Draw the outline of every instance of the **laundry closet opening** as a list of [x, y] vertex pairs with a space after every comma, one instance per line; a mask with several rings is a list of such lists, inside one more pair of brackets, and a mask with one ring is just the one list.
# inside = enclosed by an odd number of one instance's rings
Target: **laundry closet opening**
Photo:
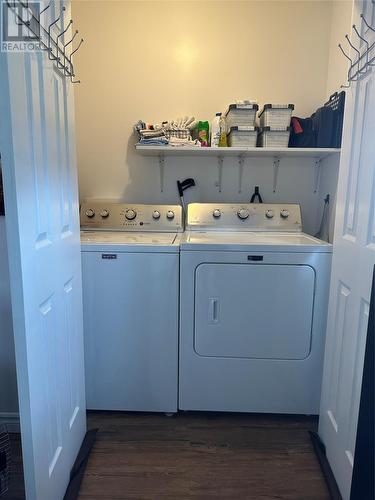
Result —
[[[139, 437], [143, 443], [153, 428], [155, 438], [169, 443], [157, 458], [169, 469], [168, 445], [178, 448], [176, 480], [181, 481], [182, 462], [188, 467], [187, 480], [176, 487], [161, 485], [157, 495], [170, 491], [178, 498], [189, 492], [196, 478], [198, 492], [216, 490], [189, 468], [186, 453], [203, 453], [202, 474], [230, 467], [219, 451], [221, 443], [233, 455], [232, 460], [239, 468], [236, 427], [244, 425], [243, 439], [253, 439], [254, 425], [270, 426], [272, 438], [259, 441], [262, 454], [284, 431], [288, 437], [275, 454], [288, 450], [295, 438], [306, 452], [313, 453], [307, 430], [316, 431], [317, 419], [299, 416], [319, 414], [325, 327], [340, 150], [340, 142], [308, 142], [308, 120], [298, 122], [304, 126], [305, 143], [290, 129], [292, 116], [307, 119], [320, 108], [328, 113], [330, 97], [336, 92], [344, 100], [340, 87], [346, 78], [346, 66], [336, 49], [343, 29], [350, 25], [351, 7], [342, 2], [346, 18], [337, 15], [339, 6], [329, 2], [115, 2], [105, 4], [78, 2], [73, 11], [86, 37], [76, 64], [82, 83], [75, 86], [78, 170], [81, 206], [86, 391], [89, 420], [100, 426], [142, 426]], [[311, 486], [293, 494], [298, 498], [327, 498], [328, 494], [311, 453], [306, 478]], [[100, 414], [94, 411], [157, 411], [176, 415], [170, 420], [154, 415]], [[225, 147], [218, 146], [216, 134], [225, 118]], [[106, 71], [98, 73], [94, 61], [104, 58]], [[210, 447], [217, 453], [220, 465], [205, 455]], [[113, 449], [118, 450], [115, 431], [109, 433]], [[241, 494], [235, 489], [229, 480], [227, 496]], [[246, 446], [245, 457], [253, 456], [254, 448]], [[195, 426], [207, 429], [199, 439]], [[179, 191], [177, 183], [186, 180], [186, 189]], [[85, 479], [82, 490], [88, 492], [91, 484]], [[185, 447], [174, 442], [182, 438], [189, 444]], [[269, 491], [283, 491], [275, 482]], [[249, 412], [238, 416], [218, 412]], [[137, 474], [143, 475], [148, 468], [139, 467]], [[292, 137], [302, 146], [292, 147]], [[99, 467], [87, 470], [100, 474]], [[261, 257], [250, 261], [249, 254]]]

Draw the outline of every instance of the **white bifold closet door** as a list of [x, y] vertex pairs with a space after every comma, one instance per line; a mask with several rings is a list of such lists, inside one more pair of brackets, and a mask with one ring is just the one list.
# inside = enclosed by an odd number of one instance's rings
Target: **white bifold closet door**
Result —
[[[344, 500], [349, 499], [353, 466], [360, 398], [365, 346], [368, 322], [371, 284], [375, 258], [375, 102], [375, 68], [370, 67], [365, 75], [351, 85], [347, 92], [343, 142], [339, 178], [330, 296], [319, 434], [326, 447], [327, 456]], [[368, 22], [375, 26], [375, 9], [372, 1], [355, 1], [353, 11], [353, 22], [370, 44], [375, 42], [374, 33], [368, 29], [359, 16], [362, 12]], [[352, 43], [359, 47], [359, 38], [354, 33]], [[353, 61], [357, 55], [352, 52]]]
[[[75, 155], [73, 86], [49, 59], [46, 52], [35, 51], [27, 53], [0, 53], [0, 116], [0, 145], [4, 178], [11, 284], [20, 414], [26, 492], [28, 500], [62, 500], [69, 481], [70, 472], [85, 435], [86, 423], [84, 383], [83, 335], [79, 212]], [[47, 22], [57, 17], [59, 1], [51, 6]]]

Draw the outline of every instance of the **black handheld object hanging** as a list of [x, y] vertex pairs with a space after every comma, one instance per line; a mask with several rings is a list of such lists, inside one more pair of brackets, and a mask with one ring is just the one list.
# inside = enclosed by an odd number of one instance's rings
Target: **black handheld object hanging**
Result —
[[185, 190], [196, 185], [195, 180], [192, 178], [188, 178], [182, 181], [177, 181], [177, 186], [181, 202], [181, 205], [183, 210], [183, 214], [185, 215], [185, 211], [184, 196], [183, 194]]
[[330, 196], [331, 195], [327, 194], [324, 200], [324, 204], [321, 222], [319, 229], [319, 230], [314, 236], [317, 238], [322, 239], [326, 241], [328, 241], [329, 237], [328, 220], [328, 211], [330, 200]]
[[187, 189], [196, 185], [196, 184], [193, 178], [188, 178], [183, 181], [177, 181], [177, 185], [180, 198], [181, 197], [183, 197], [183, 192]]
[[259, 186], [255, 186], [255, 189], [250, 201], [250, 203], [255, 203], [257, 199], [258, 201], [258, 203], [263, 203], [263, 201], [259, 191]]
[[[5, 214], [4, 195], [3, 183], [2, 176], [1, 163], [0, 164], [0, 216], [6, 215]], [[0, 160], [1, 161], [1, 157]]]

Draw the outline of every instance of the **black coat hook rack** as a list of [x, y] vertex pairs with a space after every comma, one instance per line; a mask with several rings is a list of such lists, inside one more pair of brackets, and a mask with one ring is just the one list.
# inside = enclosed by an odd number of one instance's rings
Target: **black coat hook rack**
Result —
[[[353, 32], [360, 42], [364, 42], [362, 46], [357, 47], [354, 41], [355, 35], [351, 38], [347, 33], [345, 36], [345, 40], [355, 55], [353, 58], [348, 55], [341, 43], [338, 46], [343, 55], [350, 62], [347, 77], [347, 84], [341, 86], [342, 88], [346, 88], [350, 87], [351, 82], [356, 81], [368, 73], [372, 66], [375, 66], [375, 53], [371, 55], [375, 48], [375, 42], [369, 42], [364, 34], [361, 34], [361, 30], [354, 23], [352, 26]], [[375, 33], [375, 29], [366, 19], [362, 12], [359, 17], [367, 29], [374, 33]], [[375, 0], [372, 0], [373, 5], [375, 5]]]
[[[55, 63], [57, 68], [73, 83], [80, 83], [80, 80], [75, 80], [75, 74], [72, 56], [79, 50], [84, 40], [82, 37], [76, 49], [73, 47], [74, 41], [78, 31], [77, 29], [70, 40], [66, 42], [65, 39], [66, 34], [73, 24], [73, 20], [69, 20], [68, 24], [64, 26], [64, 17], [65, 7], [63, 6], [57, 18], [51, 22], [47, 27], [43, 26], [41, 20], [42, 15], [50, 8], [51, 2], [44, 8], [40, 11], [39, 15], [36, 14], [27, 1], [15, 0], [6, 0], [7, 8], [13, 12], [17, 24], [25, 26], [32, 37], [32, 40], [37, 42], [40, 48], [48, 53], [49, 59]], [[56, 26], [61, 19], [62, 27], [60, 31], [57, 35], [53, 35]]]

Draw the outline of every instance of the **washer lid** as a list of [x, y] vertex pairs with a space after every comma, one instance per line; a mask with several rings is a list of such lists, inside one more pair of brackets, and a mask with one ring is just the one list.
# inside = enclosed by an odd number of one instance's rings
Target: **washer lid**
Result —
[[332, 253], [332, 245], [326, 242], [304, 233], [253, 232], [214, 232], [210, 231], [204, 232], [192, 231], [185, 234], [181, 243], [181, 250], [188, 250], [235, 251], [249, 251], [286, 252], [321, 252]]
[[175, 233], [131, 233], [116, 231], [81, 231], [81, 248], [85, 251], [116, 251], [120, 252], [139, 251], [153, 251], [158, 252], [167, 251], [171, 251], [175, 252], [179, 250], [179, 236]]

